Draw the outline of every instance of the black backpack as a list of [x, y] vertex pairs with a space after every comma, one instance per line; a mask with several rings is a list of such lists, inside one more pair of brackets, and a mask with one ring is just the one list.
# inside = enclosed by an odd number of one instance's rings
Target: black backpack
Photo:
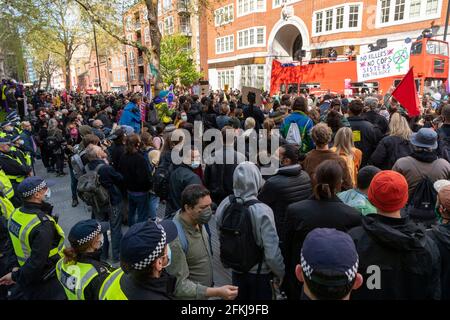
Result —
[[169, 186], [170, 170], [165, 167], [158, 167], [155, 171], [153, 178], [153, 190], [158, 197], [162, 200], [168, 200], [169, 190]]
[[233, 196], [230, 196], [230, 204], [223, 214], [219, 237], [220, 245], [220, 258], [222, 263], [225, 268], [230, 268], [236, 271], [246, 273], [250, 270], [257, 264], [259, 264], [258, 273], [259, 273], [263, 259], [263, 252], [262, 248], [258, 247], [255, 241], [249, 209], [250, 206], [261, 202], [257, 200], [252, 200], [245, 202]]
[[438, 155], [439, 157], [444, 159], [450, 162], [450, 137], [449, 137], [442, 132], [439, 134], [439, 138]]
[[422, 179], [418, 184], [415, 189], [412, 196], [409, 201], [407, 211], [411, 219], [416, 222], [423, 223], [427, 226], [431, 226], [435, 222], [436, 218], [435, 210], [435, 206], [437, 199], [437, 193], [434, 188], [433, 183], [428, 176], [422, 174], [417, 167], [416, 168], [421, 175]]
[[50, 150], [55, 150], [58, 146], [59, 142], [56, 136], [48, 136], [46, 139], [47, 148]]

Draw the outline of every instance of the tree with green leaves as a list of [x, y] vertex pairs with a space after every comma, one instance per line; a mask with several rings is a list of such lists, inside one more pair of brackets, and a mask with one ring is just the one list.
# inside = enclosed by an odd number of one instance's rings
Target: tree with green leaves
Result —
[[193, 61], [193, 50], [189, 49], [190, 39], [184, 35], [177, 35], [168, 36], [163, 38], [161, 45], [161, 58], [160, 56], [161, 64], [160, 71], [164, 83], [168, 85], [173, 84], [180, 84], [183, 86], [188, 86], [194, 83], [201, 77], [201, 73], [197, 71], [197, 69]]

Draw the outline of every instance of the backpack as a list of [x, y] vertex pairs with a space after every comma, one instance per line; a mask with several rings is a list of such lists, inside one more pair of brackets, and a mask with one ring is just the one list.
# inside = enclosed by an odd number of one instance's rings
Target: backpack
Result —
[[72, 156], [70, 159], [72, 168], [74, 173], [75, 178], [78, 179], [84, 174], [86, 173], [85, 168], [84, 164], [83, 166], [82, 158], [81, 158], [86, 152], [84, 149], [82, 152], [78, 152], [73, 155]]
[[250, 206], [261, 202], [257, 200], [252, 200], [245, 202], [233, 196], [230, 196], [230, 204], [223, 214], [219, 237], [220, 245], [220, 258], [222, 263], [225, 268], [230, 268], [238, 272], [246, 273], [259, 263], [258, 274], [260, 271], [263, 259], [263, 249], [257, 246], [253, 233], [253, 229], [249, 209]]
[[167, 168], [159, 166], [156, 170], [155, 170], [153, 178], [153, 190], [158, 197], [162, 200], [168, 200], [169, 190], [169, 184], [170, 172]]
[[435, 210], [435, 206], [437, 199], [437, 193], [434, 187], [432, 182], [428, 176], [422, 174], [416, 166], [417, 171], [422, 175], [422, 179], [416, 187], [410, 200], [407, 207], [407, 211], [411, 219], [416, 222], [420, 222], [425, 223], [428, 227], [433, 223], [436, 218]]
[[58, 147], [59, 143], [57, 138], [55, 137], [57, 136], [48, 136], [46, 139], [47, 148], [50, 150], [54, 150]]
[[109, 194], [105, 187], [101, 186], [100, 179], [98, 172], [101, 167], [105, 166], [105, 164], [100, 164], [93, 170], [89, 170], [88, 166], [85, 167], [86, 174], [84, 174], [78, 179], [77, 190], [78, 195], [82, 201], [84, 201], [87, 205], [91, 206], [97, 210], [97, 212], [101, 211], [102, 207], [108, 206], [110, 201]]
[[446, 136], [442, 131], [439, 135], [439, 139], [438, 154], [439, 157], [444, 159], [450, 162], [450, 137]]

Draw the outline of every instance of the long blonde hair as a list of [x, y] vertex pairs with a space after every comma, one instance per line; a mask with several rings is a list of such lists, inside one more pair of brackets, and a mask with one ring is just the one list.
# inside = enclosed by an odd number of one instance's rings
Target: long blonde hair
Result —
[[390, 119], [389, 128], [389, 135], [392, 136], [397, 136], [402, 138], [406, 140], [409, 140], [412, 134], [412, 130], [410, 128], [406, 119], [398, 113], [394, 113], [391, 117]]
[[334, 141], [334, 148], [336, 148], [336, 153], [340, 156], [341, 152], [347, 155], [348, 156], [353, 157], [354, 155], [354, 151], [355, 145], [354, 147], [353, 133], [351, 129], [347, 127], [343, 127], [338, 130], [335, 136]]

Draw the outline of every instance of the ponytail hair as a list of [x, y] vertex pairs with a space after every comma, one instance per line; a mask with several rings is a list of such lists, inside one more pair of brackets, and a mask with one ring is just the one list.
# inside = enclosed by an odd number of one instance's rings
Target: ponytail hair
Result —
[[90, 246], [93, 240], [90, 241], [80, 246], [76, 246], [72, 245], [71, 247], [66, 248], [63, 250], [64, 258], [64, 263], [77, 263], [78, 259], [81, 254], [85, 253]]
[[317, 167], [315, 175], [316, 184], [313, 190], [314, 197], [318, 200], [331, 199], [336, 196], [337, 193], [341, 191], [342, 180], [343, 176], [343, 170], [340, 164], [335, 160], [329, 160], [325, 161]]

